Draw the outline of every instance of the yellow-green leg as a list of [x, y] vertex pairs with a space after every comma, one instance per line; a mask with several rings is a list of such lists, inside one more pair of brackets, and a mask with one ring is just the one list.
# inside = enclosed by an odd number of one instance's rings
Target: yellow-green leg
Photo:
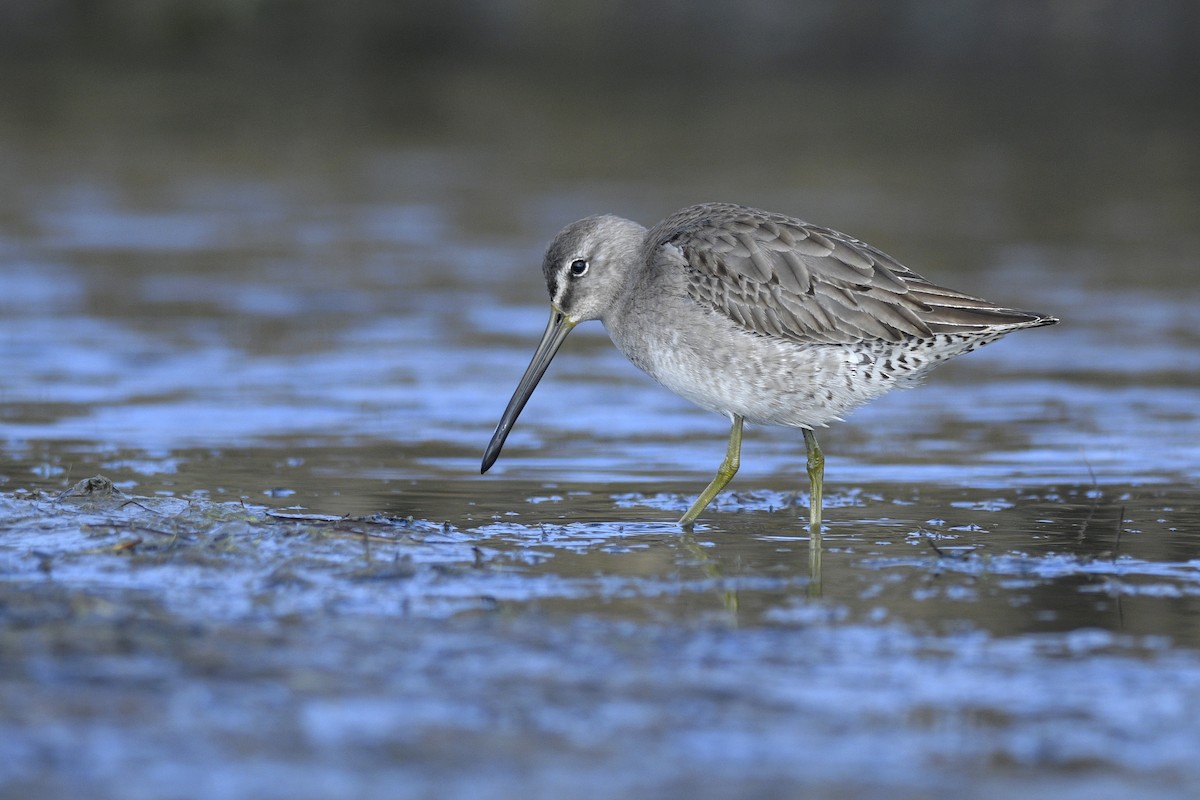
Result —
[[807, 453], [807, 469], [810, 482], [810, 532], [809, 555], [810, 579], [807, 594], [812, 600], [822, 597], [822, 547], [821, 530], [823, 489], [824, 456], [818, 445], [813, 430], [803, 429]]
[[818, 445], [813, 431], [805, 428], [803, 432], [807, 453], [807, 468], [810, 484], [810, 535], [819, 536], [821, 531], [822, 517], [824, 457]]
[[686, 529], [691, 527], [699, 515], [736, 474], [740, 466], [740, 452], [744, 418], [733, 414], [731, 431], [726, 455], [714, 478], [679, 521], [679, 525]]

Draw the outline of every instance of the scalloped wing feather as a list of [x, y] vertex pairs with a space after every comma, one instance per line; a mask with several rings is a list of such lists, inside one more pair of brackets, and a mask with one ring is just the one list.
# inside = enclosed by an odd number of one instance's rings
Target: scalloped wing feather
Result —
[[681, 210], [654, 227], [647, 238], [652, 260], [683, 259], [687, 275], [687, 289], [693, 298], [726, 315], [737, 324], [756, 333], [808, 343], [846, 343], [871, 339], [893, 342], [945, 333], [981, 333], [999, 328], [1052, 324], [1052, 318], [997, 306], [980, 298], [935, 285], [877, 249], [854, 238], [789, 217], [731, 204], [705, 204]]

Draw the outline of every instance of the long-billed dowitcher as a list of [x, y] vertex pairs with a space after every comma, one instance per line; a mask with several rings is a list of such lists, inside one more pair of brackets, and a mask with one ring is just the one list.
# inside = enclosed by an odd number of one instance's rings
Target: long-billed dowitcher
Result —
[[684, 208], [648, 230], [636, 222], [610, 215], [591, 216], [569, 225], [556, 236], [544, 256], [543, 270], [551, 300], [551, 320], [484, 453], [482, 473], [494, 464], [512, 426], [566, 337], [579, 322], [601, 319], [616, 346], [638, 367], [686, 400], [729, 417], [732, 424], [726, 455], [713, 480], [678, 522], [687, 529], [738, 471], [744, 422], [801, 428], [806, 443], [812, 533], [820, 533], [824, 460], [813, 431], [894, 387], [914, 384], [938, 364], [996, 340], [1014, 330], [1055, 324], [1055, 317], [1002, 307], [974, 296], [935, 285], [876, 248], [844, 234], [783, 215], [737, 205], [712, 203]]

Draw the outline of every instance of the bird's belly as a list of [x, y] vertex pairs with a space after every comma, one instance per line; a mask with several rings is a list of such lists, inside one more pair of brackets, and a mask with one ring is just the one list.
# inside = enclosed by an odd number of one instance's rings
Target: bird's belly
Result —
[[934, 364], [909, 348], [883, 343], [835, 344], [805, 344], [753, 334], [733, 327], [711, 336], [686, 328], [633, 332], [628, 336], [613, 335], [614, 343], [639, 367], [667, 388], [700, 407], [727, 415], [738, 414], [750, 423], [814, 428], [839, 419], [855, 407], [897, 387], [914, 384]]

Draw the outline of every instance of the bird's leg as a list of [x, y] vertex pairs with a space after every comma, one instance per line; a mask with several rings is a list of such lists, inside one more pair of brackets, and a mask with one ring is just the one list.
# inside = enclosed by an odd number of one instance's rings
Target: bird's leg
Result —
[[821, 531], [823, 490], [824, 456], [811, 429], [803, 429], [803, 433], [807, 452], [807, 468], [810, 484], [810, 533], [814, 536], [819, 536]]
[[723, 488], [727, 485], [737, 472], [740, 465], [740, 451], [744, 418], [738, 415], [731, 415], [732, 425], [726, 455], [714, 478], [679, 521], [679, 525], [685, 529], [689, 529], [700, 514]]

